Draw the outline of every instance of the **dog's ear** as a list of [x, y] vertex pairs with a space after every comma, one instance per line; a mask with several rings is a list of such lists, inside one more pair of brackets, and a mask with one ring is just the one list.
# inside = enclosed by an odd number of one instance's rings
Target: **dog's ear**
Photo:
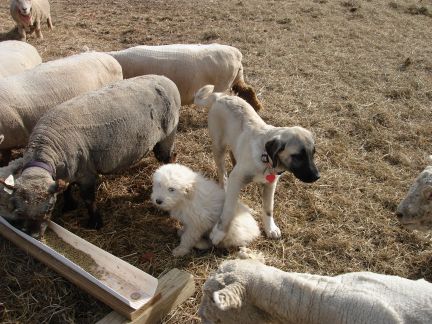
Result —
[[272, 167], [276, 169], [277, 164], [278, 156], [277, 158], [278, 153], [284, 149], [285, 147], [285, 143], [283, 142], [278, 138], [275, 138], [265, 143], [265, 148], [267, 153], [271, 159], [272, 161]]
[[183, 191], [186, 196], [191, 196], [193, 193], [195, 189], [195, 183], [196, 185], [195, 181], [188, 183], [188, 185], [184, 187]]

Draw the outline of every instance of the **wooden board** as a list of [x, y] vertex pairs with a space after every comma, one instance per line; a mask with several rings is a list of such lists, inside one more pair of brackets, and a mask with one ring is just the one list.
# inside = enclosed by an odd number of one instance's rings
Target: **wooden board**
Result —
[[142, 324], [152, 324], [157, 323], [171, 311], [176, 307], [183, 302], [193, 294], [195, 290], [194, 280], [192, 275], [184, 271], [177, 269], [173, 269], [160, 278], [155, 295], [147, 305], [141, 309], [136, 311], [132, 317], [134, 319], [130, 321], [120, 314], [113, 311], [95, 324], [123, 324], [127, 323]]
[[142, 308], [155, 299], [155, 292], [158, 285], [158, 280], [137, 268], [73, 234], [55, 223], [50, 222], [49, 227], [62, 239], [77, 249], [82, 250], [93, 258], [95, 262], [103, 271], [103, 275], [99, 280], [65, 257], [46, 245], [10, 225], [7, 221], [0, 216], [0, 234], [31, 255], [54, 270], [79, 287], [106, 304], [126, 318], [131, 319], [135, 318]]

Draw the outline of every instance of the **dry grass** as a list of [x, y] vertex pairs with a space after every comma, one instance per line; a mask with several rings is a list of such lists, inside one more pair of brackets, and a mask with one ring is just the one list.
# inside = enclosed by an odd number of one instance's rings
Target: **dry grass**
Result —
[[[332, 275], [350, 271], [370, 271], [432, 280], [432, 245], [423, 234], [402, 229], [395, 219], [394, 210], [414, 178], [425, 165], [425, 157], [431, 153], [432, 115], [432, 33], [432, 1], [332, 1], [328, 0], [300, 1], [222, 0], [132, 1], [51, 1], [55, 31], [50, 32], [44, 27], [44, 42], [31, 37], [29, 42], [37, 47], [45, 61], [79, 52], [85, 47], [96, 50], [111, 50], [142, 44], [217, 42], [236, 46], [243, 52], [246, 78], [259, 92], [265, 108], [260, 114], [268, 123], [279, 126], [301, 125], [314, 131], [317, 144], [317, 162], [323, 177], [313, 185], [302, 184], [290, 175], [284, 176], [277, 188], [275, 214], [283, 234], [282, 240], [273, 241], [262, 238], [253, 246], [266, 254], [269, 264], [287, 271], [298, 271]], [[152, 206], [149, 200], [152, 173], [158, 165], [153, 157], [148, 157], [140, 165], [121, 174], [104, 177], [99, 192], [98, 203], [105, 216], [106, 226], [99, 232], [86, 230], [82, 225], [84, 209], [56, 220], [62, 225], [104, 249], [127, 261], [155, 276], [176, 266], [195, 275], [198, 291], [194, 296], [165, 319], [165, 323], [198, 322], [197, 309], [200, 299], [200, 287], [209, 273], [226, 257], [218, 251], [174, 259], [170, 252], [178, 243], [173, 222]], [[100, 318], [110, 310], [4, 240], [0, 240], [0, 316], [2, 322], [41, 323], [90, 323]], [[206, 113], [191, 106], [182, 108], [177, 144], [180, 162], [215, 179], [215, 170], [206, 129]], [[257, 211], [261, 210], [258, 186], [250, 185], [243, 193], [243, 199]], [[5, 0], [0, 4], [0, 29], [6, 32], [13, 27]]]

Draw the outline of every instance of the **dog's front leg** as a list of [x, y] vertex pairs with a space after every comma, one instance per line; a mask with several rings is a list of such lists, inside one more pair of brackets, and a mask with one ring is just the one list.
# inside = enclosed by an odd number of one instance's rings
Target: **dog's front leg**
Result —
[[215, 246], [223, 240], [227, 233], [232, 220], [235, 214], [239, 196], [242, 188], [252, 181], [252, 177], [244, 176], [237, 164], [232, 171], [229, 176], [227, 183], [227, 187], [223, 209], [220, 219], [216, 225], [213, 228], [210, 234], [210, 238]]
[[273, 215], [274, 201], [274, 195], [277, 183], [277, 179], [271, 183], [262, 184], [263, 190], [262, 196], [263, 200], [263, 209], [262, 218], [264, 226], [265, 231], [268, 238], [276, 239], [281, 237], [281, 232], [277, 225], [275, 224]]
[[185, 227], [184, 230], [183, 234], [181, 236], [180, 245], [175, 248], [172, 252], [173, 256], [178, 257], [184, 256], [185, 255], [189, 253], [196, 244], [200, 241], [201, 237], [201, 233], [188, 227]]

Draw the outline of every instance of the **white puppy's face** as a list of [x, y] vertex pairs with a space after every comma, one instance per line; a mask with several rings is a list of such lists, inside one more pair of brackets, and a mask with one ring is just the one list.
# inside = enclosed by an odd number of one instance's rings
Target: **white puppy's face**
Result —
[[151, 197], [152, 202], [159, 208], [166, 211], [170, 211], [177, 206], [178, 206], [188, 199], [189, 194], [192, 190], [195, 179], [195, 174], [191, 169], [179, 164], [167, 164], [157, 169], [153, 176], [152, 192]]

